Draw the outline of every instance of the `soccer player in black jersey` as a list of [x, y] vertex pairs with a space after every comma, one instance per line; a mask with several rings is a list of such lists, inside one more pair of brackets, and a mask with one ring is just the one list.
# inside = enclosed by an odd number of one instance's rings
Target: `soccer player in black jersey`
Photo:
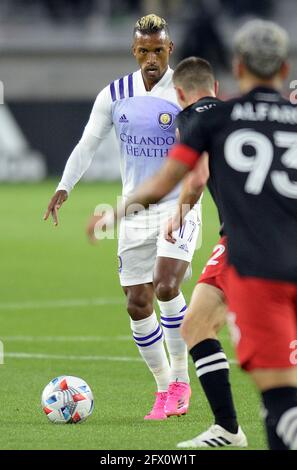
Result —
[[[243, 447], [247, 446], [247, 440], [242, 430], [238, 425], [229, 379], [229, 363], [217, 336], [226, 319], [225, 279], [226, 275], [225, 261], [226, 255], [226, 238], [221, 225], [221, 238], [214, 248], [212, 256], [206, 264], [194, 290], [182, 326], [182, 334], [190, 351], [195, 350], [195, 358], [194, 362], [199, 380], [214, 414], [215, 422], [209, 429], [191, 440], [179, 443], [178, 447], [209, 447], [232, 446]], [[192, 115], [200, 114], [216, 106], [220, 102], [216, 97], [218, 87], [213, 75], [210, 64], [202, 59], [194, 57], [190, 57], [180, 62], [174, 72], [173, 79], [180, 104], [184, 110], [177, 118], [176, 123], [181, 141], [186, 136], [192, 123]], [[176, 243], [172, 232], [181, 226], [187, 210], [200, 198], [204, 185], [209, 175], [208, 164], [208, 154], [204, 153], [199, 164], [199, 168], [192, 171], [186, 180], [179, 198], [178, 210], [174, 219], [169, 222], [167, 240]], [[208, 186], [215, 201], [215, 189], [212, 183], [212, 178], [208, 178]], [[222, 225], [221, 214], [219, 216]]]
[[[219, 104], [204, 113], [195, 114], [187, 135], [183, 135], [180, 143], [172, 151], [162, 170], [140, 188], [131, 200], [147, 205], [155, 202], [170, 190], [194, 167], [199, 171], [199, 161], [204, 151], [209, 152], [209, 165], [219, 210], [223, 217], [225, 230], [228, 238], [227, 298], [237, 340], [237, 354], [241, 365], [252, 377], [260, 392], [265, 411], [265, 424], [270, 449], [297, 449], [297, 389], [296, 354], [293, 350], [297, 334], [297, 107], [282, 98], [279, 91], [288, 73], [287, 57], [288, 53], [288, 40], [285, 31], [274, 23], [258, 20], [246, 23], [236, 35], [234, 69], [242, 93], [241, 97]], [[191, 352], [195, 362], [195, 350]]]

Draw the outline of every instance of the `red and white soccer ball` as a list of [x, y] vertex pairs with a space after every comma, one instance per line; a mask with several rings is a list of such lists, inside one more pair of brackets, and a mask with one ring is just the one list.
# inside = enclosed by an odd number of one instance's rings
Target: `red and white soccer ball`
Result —
[[92, 392], [90, 388], [86, 382], [80, 378], [71, 376], [60, 376], [55, 378], [44, 388], [41, 399], [42, 407], [45, 413], [50, 421], [57, 424], [78, 423], [84, 421], [92, 414], [94, 406], [94, 400]]

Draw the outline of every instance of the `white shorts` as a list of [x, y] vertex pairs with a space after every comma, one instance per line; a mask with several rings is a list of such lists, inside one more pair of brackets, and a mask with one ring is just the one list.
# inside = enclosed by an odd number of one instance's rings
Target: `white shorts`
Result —
[[[174, 232], [175, 244], [167, 242], [164, 237], [164, 226], [168, 220], [168, 210], [165, 212], [158, 213], [158, 222], [155, 214], [145, 219], [140, 217], [137, 224], [137, 216], [132, 220], [125, 219], [121, 221], [119, 233], [118, 246], [119, 269], [120, 285], [125, 286], [138, 285], [152, 282], [155, 263], [157, 257], [166, 257], [191, 262], [196, 246], [201, 224], [201, 207], [198, 203], [186, 216], [184, 225], [178, 230]], [[188, 272], [192, 270], [190, 266], [184, 278], [189, 277]]]

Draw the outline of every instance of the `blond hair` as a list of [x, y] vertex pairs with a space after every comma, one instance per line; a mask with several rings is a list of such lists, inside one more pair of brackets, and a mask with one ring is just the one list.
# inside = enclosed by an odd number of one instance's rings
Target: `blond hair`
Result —
[[166, 34], [169, 38], [169, 32], [168, 25], [165, 19], [158, 16], [154, 14], [149, 14], [138, 19], [134, 27], [133, 36], [136, 32], [140, 32], [142, 34], [152, 34], [157, 33], [161, 31], [165, 31]]

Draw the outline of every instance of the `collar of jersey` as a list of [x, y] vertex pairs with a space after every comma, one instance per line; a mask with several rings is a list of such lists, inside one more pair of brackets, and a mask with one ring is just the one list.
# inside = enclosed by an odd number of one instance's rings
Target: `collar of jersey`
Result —
[[139, 69], [137, 73], [139, 74], [139, 76], [143, 89], [144, 93], [149, 95], [150, 94], [154, 94], [158, 89], [163, 87], [167, 87], [170, 81], [172, 80], [173, 71], [168, 65], [168, 69], [167, 70], [159, 82], [158, 81], [154, 87], [153, 87], [151, 91], [147, 91], [145, 88], [144, 82], [142, 76], [141, 70]]
[[263, 93], [279, 95], [280, 94], [279, 91], [274, 88], [266, 86], [258, 86], [254, 88], [247, 94], [249, 95], [253, 95], [257, 93]]

